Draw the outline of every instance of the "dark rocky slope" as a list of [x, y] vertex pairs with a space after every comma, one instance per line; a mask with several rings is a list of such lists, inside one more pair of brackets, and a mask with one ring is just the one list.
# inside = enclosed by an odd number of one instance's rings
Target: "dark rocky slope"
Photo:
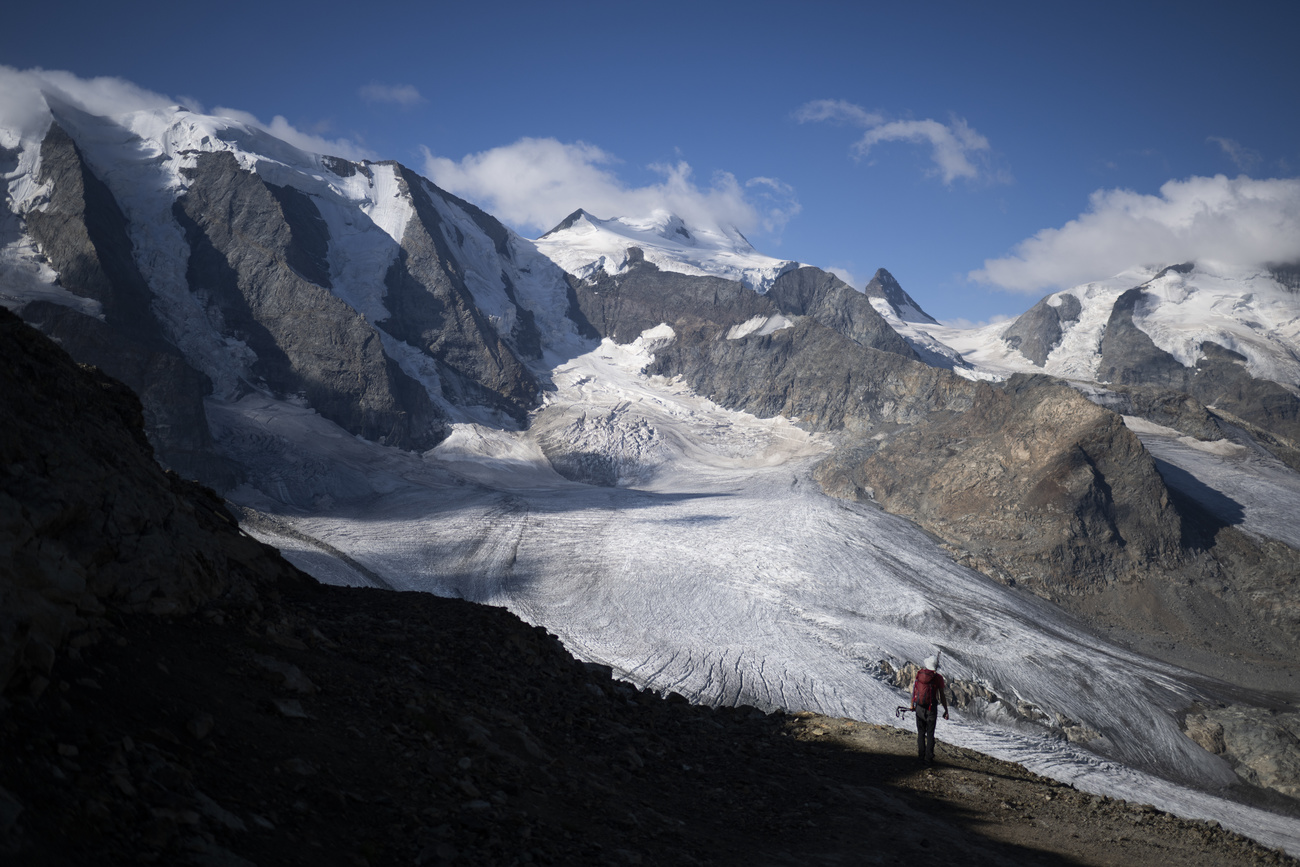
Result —
[[279, 581], [315, 583], [288, 565], [276, 552], [244, 535], [214, 493], [158, 466], [143, 432], [143, 416], [138, 398], [126, 387], [94, 369], [78, 366], [69, 355], [8, 311], [0, 308], [0, 583], [0, 687], [16, 675], [25, 688], [42, 690], [56, 649], [72, 630], [84, 630], [111, 612], [184, 613], [220, 599], [233, 606], [255, 603], [257, 585]]
[[[970, 751], [941, 746], [936, 768], [917, 767], [910, 733], [807, 715], [767, 716], [748, 708], [709, 710], [610, 681], [608, 670], [576, 663], [552, 637], [499, 609], [421, 595], [319, 586], [235, 529], [211, 493], [158, 470], [143, 437], [139, 404], [125, 388], [71, 359], [2, 310], [2, 535], [12, 566], [0, 572], [7, 659], [20, 661], [0, 703], [0, 856], [21, 865], [247, 864], [858, 864], [866, 857], [897, 864], [925, 858], [939, 845], [948, 858], [971, 864], [1118, 864], [1158, 856], [1190, 865], [1294, 863], [1212, 824], [1182, 821], [1145, 806], [1090, 796]], [[52, 610], [64, 621], [50, 632]]]
[[[457, 404], [474, 403], [497, 407], [521, 422], [535, 402], [539, 384], [490, 325], [476, 305], [448, 242], [444, 224], [422, 177], [394, 163], [403, 192], [411, 198], [416, 215], [407, 226], [398, 257], [385, 276], [385, 303], [392, 316], [379, 324], [386, 331], [431, 355], [439, 362], [444, 395]], [[530, 313], [522, 308], [514, 332], [517, 344], [531, 357], [540, 354], [538, 335]], [[499, 256], [510, 256], [503, 227], [476, 208], [469, 212], [493, 239]]]
[[48, 301], [28, 304], [22, 314], [83, 361], [108, 370], [142, 396], [148, 432], [163, 461], [187, 475], [202, 475], [232, 484], [238, 472], [215, 453], [201, 400], [212, 389], [207, 377], [189, 364], [179, 351], [162, 337], [162, 328], [152, 311], [153, 294], [136, 266], [125, 217], [108, 188], [94, 175], [72, 138], [55, 122], [42, 142], [39, 180], [50, 185], [51, 193], [45, 209], [29, 213], [25, 225], [58, 276], [59, 285], [76, 295], [91, 299], [101, 304], [102, 319]]
[[[783, 273], [766, 293], [784, 313], [806, 316], [859, 344], [915, 360], [920, 359], [902, 337], [896, 333], [870, 303], [868, 294], [857, 291], [834, 275], [812, 267], [804, 267]], [[889, 273], [882, 270], [877, 273], [877, 282]], [[895, 296], [902, 304], [902, 297]]]

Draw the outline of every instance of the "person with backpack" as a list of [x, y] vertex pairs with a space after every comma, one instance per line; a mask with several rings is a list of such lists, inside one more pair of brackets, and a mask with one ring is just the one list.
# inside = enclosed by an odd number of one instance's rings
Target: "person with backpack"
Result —
[[949, 718], [944, 679], [938, 672], [938, 656], [932, 656], [923, 661], [923, 667], [917, 672], [912, 689], [911, 708], [915, 713], [918, 736], [918, 758], [928, 765], [934, 762], [935, 734], [937, 719], [937, 704], [943, 704], [943, 720]]

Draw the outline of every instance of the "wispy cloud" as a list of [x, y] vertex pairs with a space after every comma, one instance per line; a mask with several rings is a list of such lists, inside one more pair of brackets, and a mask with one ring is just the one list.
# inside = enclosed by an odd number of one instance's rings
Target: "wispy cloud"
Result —
[[792, 188], [777, 179], [758, 177], [741, 184], [732, 173], [716, 171], [707, 187], [696, 184], [691, 166], [684, 161], [649, 166], [663, 178], [657, 183], [636, 187], [625, 184], [612, 169], [621, 162], [599, 147], [582, 142], [564, 143], [552, 138], [524, 138], [512, 144], [469, 155], [457, 161], [425, 151], [424, 172], [441, 187], [475, 201], [505, 221], [522, 228], [546, 231], [579, 207], [601, 218], [646, 215], [657, 209], [667, 209], [690, 223], [702, 226], [733, 226], [745, 232], [760, 229], [775, 236], [800, 209]]
[[84, 79], [66, 71], [38, 69], [22, 70], [0, 65], [0, 126], [17, 132], [23, 137], [41, 134], [49, 125], [51, 114], [45, 96], [46, 92], [90, 114], [112, 116], [141, 110], [163, 108], [178, 103], [174, 98], [147, 90], [121, 78], [105, 77]]
[[865, 128], [865, 132], [851, 147], [856, 159], [866, 158], [877, 145], [893, 140], [928, 145], [934, 168], [931, 173], [941, 177], [944, 183], [951, 185], [958, 177], [970, 181], [982, 179], [1001, 180], [1000, 176], [988, 169], [986, 155], [991, 150], [988, 140], [972, 128], [965, 120], [954, 115], [947, 124], [934, 120], [890, 120], [884, 115], [843, 100], [817, 100], [805, 104], [795, 111], [794, 118], [801, 123], [814, 122], [837, 122]]
[[265, 123], [250, 113], [241, 110], [218, 106], [212, 110], [212, 114], [264, 130], [274, 136], [304, 151], [340, 157], [351, 160], [375, 159], [377, 155], [369, 149], [348, 138], [331, 139], [298, 129], [280, 115], [274, 116], [269, 123]]
[[1207, 141], [1217, 144], [1220, 148], [1232, 161], [1240, 171], [1249, 172], [1258, 167], [1262, 162], [1262, 156], [1257, 152], [1245, 147], [1233, 139], [1214, 136], [1209, 136]]
[[844, 123], [865, 127], [875, 127], [885, 123], [886, 119], [882, 114], [871, 112], [852, 103], [842, 100], [824, 100], [815, 100], [805, 104], [794, 112], [795, 119], [802, 123], [828, 121]]
[[[206, 113], [203, 106], [192, 100], [184, 100], [147, 90], [121, 78], [105, 77], [84, 79], [65, 71], [36, 69], [21, 70], [0, 65], [0, 128], [16, 131], [22, 137], [41, 135], [49, 125], [51, 112], [46, 98], [47, 94], [95, 116], [116, 117], [136, 111], [167, 108], [182, 103], [191, 111], [201, 114]], [[211, 113], [264, 131], [302, 150], [354, 159], [373, 158], [372, 152], [348, 138], [330, 139], [298, 129], [283, 116], [277, 114], [268, 124], [243, 110], [217, 107]]]
[[1089, 210], [1060, 228], [1042, 230], [1017, 245], [1008, 257], [986, 260], [983, 268], [969, 273], [971, 279], [1013, 291], [1034, 292], [1067, 287], [1110, 276], [1132, 267], [1202, 261], [1250, 267], [1272, 263], [1300, 261], [1300, 178], [1256, 180], [1243, 175], [1233, 179], [1220, 175], [1165, 182], [1158, 195], [1146, 195], [1127, 190], [1098, 190], [1090, 196]]
[[951, 328], [963, 330], [968, 330], [980, 328], [995, 324], [1001, 324], [1011, 321], [1012, 317], [1002, 314], [994, 314], [985, 320], [975, 321], [959, 317], [939, 320], [941, 325]]
[[867, 284], [865, 280], [861, 281], [853, 272], [846, 268], [834, 266], [829, 266], [824, 269], [838, 278], [848, 285], [856, 289], [860, 289]]
[[409, 107], [422, 103], [426, 101], [414, 85], [387, 85], [373, 82], [360, 88], [359, 93], [364, 101], [376, 103], [389, 103]]

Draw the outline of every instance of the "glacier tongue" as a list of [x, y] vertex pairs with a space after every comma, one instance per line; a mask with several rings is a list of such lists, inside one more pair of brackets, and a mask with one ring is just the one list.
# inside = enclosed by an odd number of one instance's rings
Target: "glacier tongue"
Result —
[[[780, 419], [764, 420], [719, 408], [679, 382], [640, 374], [661, 334], [633, 346], [603, 345], [555, 364], [553, 391], [528, 431], [504, 432], [466, 425], [424, 458], [385, 451], [350, 437], [317, 437], [320, 419], [308, 413], [273, 413], [261, 404], [225, 404], [218, 415], [226, 442], [263, 473], [259, 490], [244, 488], [233, 499], [264, 510], [277, 509], [298, 538], [263, 530], [295, 562], [329, 582], [386, 584], [502, 605], [557, 634], [577, 656], [609, 664], [625, 679], [702, 701], [813, 710], [885, 725], [906, 697], [887, 680], [880, 661], [898, 667], [942, 649], [948, 679], [984, 686], [1004, 701], [969, 705], [941, 729], [943, 739], [1016, 761], [1082, 788], [1151, 803], [1184, 816], [1211, 817], [1264, 842], [1300, 852], [1300, 822], [1222, 800], [1209, 793], [1235, 780], [1229, 768], [1181, 733], [1175, 714], [1214, 687], [1199, 677], [1108, 644], [1047, 604], [958, 566], [918, 528], [873, 506], [830, 499], [808, 477], [828, 443]], [[600, 418], [604, 425], [651, 433], [657, 447], [638, 487], [598, 487], [567, 481], [552, 470], [535, 438], [553, 419]], [[605, 459], [636, 465], [645, 436], [605, 437]], [[1085, 746], [1065, 740], [1063, 719], [1097, 734]], [[297, 505], [315, 509], [308, 517], [291, 517]]]

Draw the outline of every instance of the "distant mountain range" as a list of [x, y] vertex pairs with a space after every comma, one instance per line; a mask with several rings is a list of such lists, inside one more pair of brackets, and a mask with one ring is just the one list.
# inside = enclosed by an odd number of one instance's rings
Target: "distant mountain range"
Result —
[[[650, 486], [666, 466], [709, 450], [715, 469], [740, 460], [726, 422], [693, 428], [689, 444], [649, 416], [631, 417], [617, 401], [597, 411], [577, 401], [588, 380], [579, 358], [627, 358], [601, 389], [658, 388], [665, 419], [687, 410], [795, 422], [820, 452], [811, 475], [825, 492], [869, 511], [880, 507], [917, 523], [960, 564], [1043, 598], [1176, 664], [1274, 689], [1300, 641], [1300, 536], [1286, 517], [1300, 510], [1300, 295], [1294, 266], [1239, 273], [1207, 263], [1174, 263], [1049, 295], [1013, 322], [967, 331], [941, 326], [882, 268], [862, 292], [819, 268], [760, 255], [735, 229], [691, 225], [671, 213], [603, 218], [579, 210], [534, 242], [395, 161], [357, 162], [303, 152], [250, 125], [173, 108], [104, 118], [48, 95], [49, 128], [0, 152], [8, 196], [0, 215], [0, 301], [70, 351], [138, 392], [159, 462], [264, 516], [263, 531], [288, 548], [305, 538], [297, 562], [392, 582], [352, 535], [361, 523], [435, 476], [438, 494], [421, 514], [439, 514], [476, 485], [516, 486], [488, 521], [517, 526], [515, 542], [491, 561], [514, 565], [527, 539], [526, 489], [580, 482], [596, 491]], [[447, 541], [431, 571], [471, 598], [477, 553]], [[778, 699], [752, 686], [697, 687], [692, 698], [774, 704]], [[479, 596], [523, 609], [541, 603], [508, 582]], [[1019, 722], [1084, 732], [1080, 720], [1016, 711]], [[1115, 722], [1100, 752], [1132, 760]], [[384, 544], [401, 545], [417, 524], [393, 520]], [[599, 594], [562, 603], [604, 618]], [[489, 484], [471, 463], [507, 468]], [[721, 520], [714, 540], [720, 552], [732, 545]], [[1246, 767], [1229, 751], [1212, 761]]]

